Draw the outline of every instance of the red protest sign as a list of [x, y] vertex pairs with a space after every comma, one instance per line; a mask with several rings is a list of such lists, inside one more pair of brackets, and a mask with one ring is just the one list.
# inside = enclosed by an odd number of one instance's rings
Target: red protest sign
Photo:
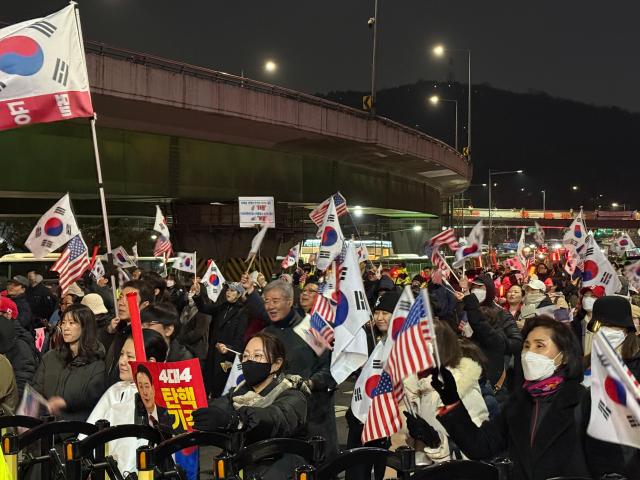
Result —
[[184, 361], [167, 363], [153, 362], [130, 362], [141, 403], [144, 407], [149, 423], [153, 425], [155, 420], [161, 425], [169, 428], [175, 433], [191, 431], [193, 426], [192, 412], [199, 408], [204, 408], [208, 406], [199, 360], [192, 359]]

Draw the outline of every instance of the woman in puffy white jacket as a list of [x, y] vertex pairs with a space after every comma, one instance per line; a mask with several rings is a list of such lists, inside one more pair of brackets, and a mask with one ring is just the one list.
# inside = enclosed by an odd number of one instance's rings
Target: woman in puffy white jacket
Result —
[[[137, 388], [135, 384], [129, 362], [136, 360], [134, 345], [131, 334], [125, 342], [121, 351], [118, 364], [120, 380], [109, 388], [100, 399], [87, 420], [88, 423], [95, 423], [102, 419], [109, 421], [111, 426], [137, 423], [135, 417]], [[146, 440], [131, 438], [122, 438], [108, 443], [108, 452], [116, 461], [121, 473], [136, 471], [136, 448], [147, 444]], [[162, 335], [150, 329], [143, 329], [143, 338], [147, 361], [157, 361], [164, 362], [166, 358], [168, 347]]]
[[[416, 464], [429, 465], [465, 457], [458, 451], [452, 452], [450, 441], [444, 428], [436, 419], [439, 410], [444, 407], [437, 392], [431, 387], [431, 372], [424, 372], [407, 378], [404, 383], [405, 390], [413, 415], [406, 411], [408, 433], [407, 442], [416, 449]], [[477, 352], [476, 360], [464, 355], [456, 335], [448, 324], [435, 320], [435, 330], [439, 355], [441, 363], [451, 371], [456, 381], [461, 399], [473, 421], [478, 426], [489, 419], [489, 413], [481, 391], [479, 381], [483, 374], [480, 363], [481, 352]], [[468, 348], [463, 349], [469, 353]]]

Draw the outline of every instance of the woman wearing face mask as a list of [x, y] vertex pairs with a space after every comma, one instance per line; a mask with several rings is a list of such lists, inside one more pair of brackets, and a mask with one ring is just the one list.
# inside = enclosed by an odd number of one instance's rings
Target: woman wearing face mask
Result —
[[519, 315], [522, 320], [535, 316], [536, 309], [551, 306], [552, 302], [546, 294], [546, 285], [534, 276], [528, 282], [524, 287], [523, 305]]
[[591, 351], [592, 333], [586, 328], [592, 318], [593, 307], [597, 299], [605, 296], [605, 289], [601, 286], [585, 287], [580, 290], [580, 303], [576, 310], [571, 324], [574, 332], [579, 340], [582, 351], [584, 356], [589, 356]]
[[[617, 296], [605, 296], [596, 300], [593, 306], [591, 322], [587, 326], [588, 330], [594, 333], [600, 331], [623, 360], [636, 379], [640, 378], [640, 339], [635, 334], [635, 326], [633, 321], [631, 305], [626, 298]], [[611, 461], [625, 470], [616, 472], [628, 478], [636, 478], [640, 469], [640, 450], [589, 438], [589, 445], [597, 454], [593, 459], [598, 462], [599, 471], [607, 473], [607, 466]], [[590, 356], [585, 358], [585, 363], [590, 367]], [[603, 459], [605, 464], [601, 465]]]
[[512, 355], [519, 355], [522, 343], [522, 337], [510, 313], [496, 305], [494, 301], [495, 291], [492, 280], [487, 275], [480, 275], [471, 282], [465, 277], [461, 277], [460, 286], [463, 292], [455, 294], [463, 306], [469, 325], [473, 331], [470, 339], [480, 348], [487, 358], [488, 362], [487, 371], [487, 378], [496, 391], [502, 390], [507, 379], [507, 370]]
[[[431, 384], [439, 394], [445, 407], [440, 410], [437, 418], [464, 454], [474, 460], [489, 459], [506, 450], [513, 464], [512, 480], [544, 480], [554, 477], [570, 477], [601, 478], [593, 474], [598, 471], [592, 462], [593, 453], [586, 445], [586, 433], [590, 412], [590, 398], [588, 392], [580, 383], [582, 379], [582, 363], [578, 344], [570, 329], [566, 325], [548, 317], [534, 317], [528, 321], [522, 333], [525, 337], [521, 360], [525, 380], [521, 387], [513, 389], [512, 399], [498, 417], [485, 423], [478, 427], [472, 420], [458, 393], [454, 376], [445, 368], [440, 369], [444, 382], [435, 377]], [[606, 471], [615, 472], [617, 467], [613, 464], [603, 467]]]
[[[131, 334], [125, 341], [121, 351], [118, 362], [120, 381], [111, 386], [98, 401], [86, 422], [95, 424], [99, 420], [104, 419], [109, 421], [111, 426], [136, 423], [136, 398], [137, 390], [129, 363], [136, 360], [135, 349]], [[119, 469], [122, 473], [136, 471], [136, 447], [147, 444], [146, 441], [133, 438], [124, 438], [109, 442], [108, 446], [110, 455], [117, 461]], [[159, 361], [164, 362], [168, 351], [168, 345], [160, 333], [149, 329], [143, 329], [142, 333], [147, 360], [151, 362]]]
[[95, 403], [105, 391], [105, 373], [104, 350], [97, 340], [97, 328], [94, 314], [87, 306], [74, 304], [65, 309], [59, 325], [62, 341], [60, 345], [44, 355], [32, 382], [32, 387], [47, 399], [49, 411], [65, 420], [76, 420], [85, 421]]
[[[281, 340], [273, 334], [266, 332], [259, 332], [249, 341], [242, 354], [242, 372], [245, 380], [228, 394], [211, 401], [208, 408], [199, 409], [193, 412], [194, 428], [199, 430], [228, 432], [243, 431], [246, 445], [271, 438], [288, 438], [305, 437], [307, 417], [307, 400], [310, 392], [300, 377], [282, 374], [285, 359], [285, 347]], [[261, 473], [265, 479], [273, 478], [278, 479], [285, 478], [293, 472], [294, 458], [283, 458], [270, 465], [254, 466], [250, 473]]]

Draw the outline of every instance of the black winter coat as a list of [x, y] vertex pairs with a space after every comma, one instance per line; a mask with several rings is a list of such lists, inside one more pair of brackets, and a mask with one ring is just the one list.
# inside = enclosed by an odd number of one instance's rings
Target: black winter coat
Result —
[[184, 346], [177, 340], [175, 339], [171, 341], [168, 352], [166, 362], [175, 362], [187, 360], [194, 358], [194, 355]]
[[592, 469], [587, 465], [590, 455], [585, 446], [586, 432], [590, 411], [590, 397], [586, 389], [576, 380], [567, 380], [559, 389], [557, 393], [545, 401], [546, 405], [534, 399], [522, 389], [515, 391], [512, 400], [494, 420], [488, 421], [477, 427], [472, 421], [464, 405], [460, 404], [448, 412], [438, 418], [448, 433], [465, 455], [474, 460], [488, 460], [506, 450], [514, 466], [512, 480], [545, 480], [552, 477], [573, 476], [591, 478]]
[[509, 355], [509, 342], [501, 327], [491, 325], [488, 319], [484, 317], [480, 310], [480, 305], [475, 295], [471, 294], [464, 297], [463, 302], [464, 310], [466, 311], [469, 324], [473, 330], [473, 334], [470, 340], [478, 345], [487, 358], [488, 363], [486, 375], [491, 384], [495, 385], [503, 374], [505, 367], [505, 356]]
[[27, 299], [26, 294], [22, 294], [15, 297], [8, 297], [13, 300], [16, 305], [18, 309], [18, 316], [16, 320], [26, 330], [30, 333], [34, 330], [33, 319], [33, 315], [29, 303]]
[[[245, 384], [241, 384], [238, 388], [226, 395], [213, 400], [209, 403], [233, 414], [237, 414], [241, 422], [244, 434], [245, 446], [272, 438], [306, 438], [307, 409], [308, 396], [299, 389], [293, 388], [284, 391], [267, 407], [255, 407], [245, 406], [236, 410], [233, 406], [233, 398], [247, 393], [249, 389]], [[298, 465], [304, 463], [301, 458], [290, 455], [286, 455], [281, 458], [268, 461], [258, 465], [254, 465], [246, 469], [245, 478], [250, 474], [255, 474], [265, 480], [279, 480], [292, 478], [294, 468]], [[282, 380], [281, 375], [259, 394], [264, 397], [269, 394]]]
[[296, 375], [312, 381], [312, 394], [309, 402], [308, 431], [310, 436], [322, 436], [326, 441], [327, 459], [338, 453], [337, 429], [335, 415], [335, 393], [336, 383], [330, 373], [331, 352], [326, 350], [319, 358], [311, 348], [293, 329], [304, 320], [293, 309], [287, 317], [278, 322], [269, 322], [261, 297], [254, 291], [247, 299], [247, 303], [256, 311], [262, 310], [261, 318], [268, 324], [264, 331], [272, 333], [279, 337], [285, 345], [286, 353], [285, 373]]
[[106, 389], [105, 384], [105, 374], [104, 351], [100, 344], [100, 351], [88, 358], [77, 357], [67, 364], [63, 353], [58, 350], [51, 350], [45, 354], [32, 382], [33, 388], [48, 399], [55, 396], [61, 396], [65, 401], [67, 406], [61, 417], [65, 420], [73, 420], [86, 421], [91, 412]]
[[51, 316], [57, 305], [57, 298], [42, 282], [32, 287], [31, 286], [27, 288], [25, 294], [34, 318], [37, 321], [35, 327], [41, 327], [41, 320], [48, 320]]
[[13, 368], [17, 386], [19, 398], [21, 399], [25, 385], [32, 380], [38, 366], [39, 360], [35, 351], [34, 338], [15, 321], [0, 317], [0, 353], [7, 357]]
[[218, 304], [205, 303], [202, 295], [194, 296], [194, 301], [200, 312], [211, 316], [209, 330], [207, 356], [205, 362], [205, 387], [208, 394], [217, 397], [221, 395], [229, 374], [229, 369], [225, 372], [221, 364], [225, 362], [234, 362], [235, 354], [229, 351], [224, 355], [215, 347], [216, 343], [221, 343], [233, 350], [240, 352], [244, 351], [243, 335], [248, 323], [248, 316], [245, 306], [241, 303], [231, 303], [225, 302]]

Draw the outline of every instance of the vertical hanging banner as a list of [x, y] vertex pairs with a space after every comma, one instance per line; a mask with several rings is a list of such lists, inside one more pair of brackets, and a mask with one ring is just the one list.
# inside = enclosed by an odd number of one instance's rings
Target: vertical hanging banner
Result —
[[137, 389], [148, 418], [153, 417], [161, 426], [169, 429], [174, 433], [179, 433], [191, 431], [193, 426], [192, 412], [199, 408], [204, 408], [208, 407], [200, 365], [198, 358], [184, 361], [167, 363], [155, 362], [130, 362]]
[[265, 226], [271, 228], [275, 228], [275, 206], [274, 197], [238, 197], [240, 227], [243, 228], [255, 227], [256, 225]]
[[26, 21], [0, 29], [0, 131], [38, 123], [52, 122], [79, 117], [91, 117], [94, 113], [89, 90], [89, 83], [86, 66], [80, 24], [75, 5], [72, 4], [49, 16]]

